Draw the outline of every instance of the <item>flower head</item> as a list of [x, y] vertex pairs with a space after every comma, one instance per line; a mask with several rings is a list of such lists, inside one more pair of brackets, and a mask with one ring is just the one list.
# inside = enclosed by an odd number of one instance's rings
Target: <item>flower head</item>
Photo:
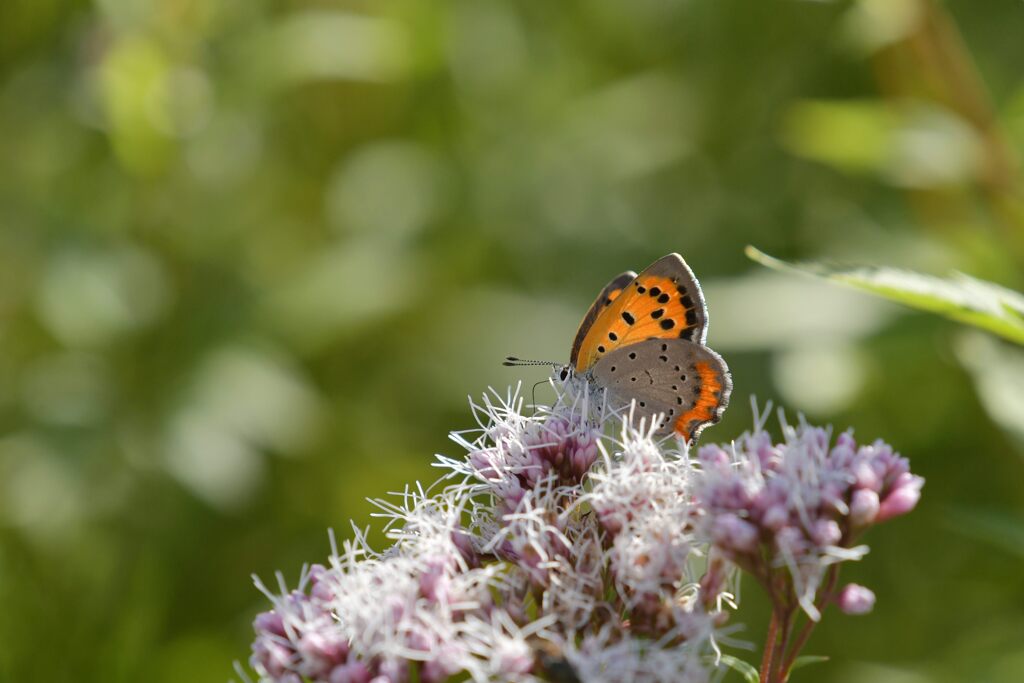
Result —
[[850, 432], [843, 432], [833, 444], [828, 430], [801, 422], [794, 428], [780, 416], [785, 439], [777, 444], [763, 428], [764, 416], [758, 418], [754, 431], [744, 434], [730, 446], [711, 445], [701, 448], [697, 457], [703, 469], [694, 495], [702, 509], [704, 527], [718, 551], [764, 582], [780, 565], [789, 568], [798, 601], [813, 620], [821, 615], [814, 601], [825, 571], [832, 564], [862, 558], [868, 548], [856, 542], [870, 525], [910, 511], [918, 500], [924, 479], [910, 473], [908, 462], [882, 441], [859, 446]]
[[[784, 585], [814, 619], [819, 615], [818, 591], [827, 568], [867, 552], [854, 542], [871, 525], [913, 509], [924, 481], [910, 473], [907, 463], [882, 442], [860, 447], [847, 432], [832, 443], [827, 429], [783, 424], [784, 440], [776, 444], [763, 428], [763, 419], [733, 444], [705, 446], [693, 461], [683, 441], [655, 438], [650, 425], [635, 425], [628, 411], [595, 410], [587, 388], [568, 382], [554, 385], [559, 397], [553, 406], [527, 409], [517, 390], [502, 396], [492, 392], [473, 407], [480, 428], [451, 435], [466, 451], [464, 458], [437, 458], [445, 474], [428, 490], [416, 485], [391, 498], [375, 501], [392, 545], [382, 553], [369, 547], [365, 531], [355, 527], [340, 549], [332, 538], [330, 562], [305, 569], [293, 591], [279, 575], [276, 592], [257, 582], [273, 606], [256, 617], [250, 665], [263, 682], [396, 683], [416, 677], [428, 683], [457, 677], [480, 681], [530, 681], [558, 674], [588, 681], [701, 681], [709, 680], [730, 611], [736, 608], [736, 567], [759, 578], [788, 576], [765, 584]], [[875, 597], [866, 589], [852, 584], [831, 598], [847, 613], [869, 611]]]

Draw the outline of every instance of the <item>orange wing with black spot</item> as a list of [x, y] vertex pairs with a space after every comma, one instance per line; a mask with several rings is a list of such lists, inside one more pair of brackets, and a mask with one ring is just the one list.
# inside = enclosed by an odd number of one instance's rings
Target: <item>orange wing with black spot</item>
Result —
[[682, 339], [703, 345], [707, 332], [707, 313], [701, 289], [695, 277], [680, 255], [673, 253], [660, 259], [639, 274], [614, 298], [609, 297], [608, 303], [596, 315], [587, 327], [585, 318], [573, 347], [570, 362], [578, 372], [584, 372], [593, 366], [600, 358], [617, 349], [651, 339]]
[[600, 293], [589, 308], [580, 325], [573, 343], [570, 358], [575, 359], [584, 339], [601, 312], [605, 310], [638, 275], [632, 271], [627, 271], [614, 278]]

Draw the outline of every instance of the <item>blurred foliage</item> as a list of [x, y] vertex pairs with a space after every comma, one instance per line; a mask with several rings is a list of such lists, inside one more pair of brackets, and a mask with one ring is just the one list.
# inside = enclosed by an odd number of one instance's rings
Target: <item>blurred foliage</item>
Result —
[[[252, 616], [263, 605], [248, 576], [282, 570], [293, 581], [302, 563], [327, 556], [326, 527], [368, 522], [366, 498], [433, 475], [431, 454], [452, 451], [445, 433], [471, 424], [464, 396], [543, 374], [500, 367], [504, 354], [563, 359], [583, 309], [608, 277], [677, 249], [703, 280], [713, 322], [708, 340], [732, 365], [734, 406], [707, 439], [728, 440], [750, 423], [750, 393], [898, 445], [928, 480], [920, 511], [871, 536], [872, 556], [845, 577], [874, 588], [880, 600], [871, 616], [827, 618], [809, 648], [832, 658], [808, 670], [817, 681], [1007, 681], [1024, 679], [1024, 585], [1018, 536], [1024, 505], [1024, 365], [1021, 349], [864, 296], [753, 267], [742, 254], [748, 242], [787, 260], [825, 258], [929, 272], [956, 270], [1020, 291], [1024, 288], [1024, 227], [1018, 157], [1024, 146], [1024, 9], [1018, 1], [922, 0], [654, 0], [533, 3], [514, 0], [307, 0], [5, 0], [0, 7], [0, 537], [0, 680], [225, 681], [233, 660], [246, 657]], [[749, 637], [759, 641], [766, 611], [749, 591]]]
[[984, 329], [1019, 344], [1024, 344], [1024, 295], [988, 282], [957, 273], [945, 279], [925, 274], [884, 267], [831, 267], [816, 263], [791, 264], [772, 257], [749, 245], [745, 251], [751, 259], [773, 269], [815, 276], [872, 293], [905, 305], [943, 315], [948, 318]]

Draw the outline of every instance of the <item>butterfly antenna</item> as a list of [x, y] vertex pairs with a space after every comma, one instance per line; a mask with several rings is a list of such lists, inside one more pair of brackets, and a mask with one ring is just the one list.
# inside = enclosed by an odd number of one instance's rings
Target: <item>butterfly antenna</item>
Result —
[[513, 356], [507, 356], [502, 364], [505, 366], [513, 367], [526, 366], [557, 366], [561, 364], [553, 361], [531, 360], [521, 359]]

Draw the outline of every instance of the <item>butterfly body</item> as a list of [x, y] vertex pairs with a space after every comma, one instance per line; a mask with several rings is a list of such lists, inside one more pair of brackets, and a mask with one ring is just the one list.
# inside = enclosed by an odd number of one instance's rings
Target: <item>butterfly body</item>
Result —
[[585, 315], [572, 346], [568, 371], [595, 390], [604, 391], [612, 403], [632, 405], [635, 417], [660, 420], [658, 431], [665, 434], [673, 432], [688, 441], [695, 439], [703, 428], [718, 421], [727, 405], [732, 383], [727, 366], [721, 357], [705, 345], [708, 317], [702, 291], [693, 273], [678, 254], [668, 254], [637, 275], [629, 271], [617, 277], [604, 288]]

